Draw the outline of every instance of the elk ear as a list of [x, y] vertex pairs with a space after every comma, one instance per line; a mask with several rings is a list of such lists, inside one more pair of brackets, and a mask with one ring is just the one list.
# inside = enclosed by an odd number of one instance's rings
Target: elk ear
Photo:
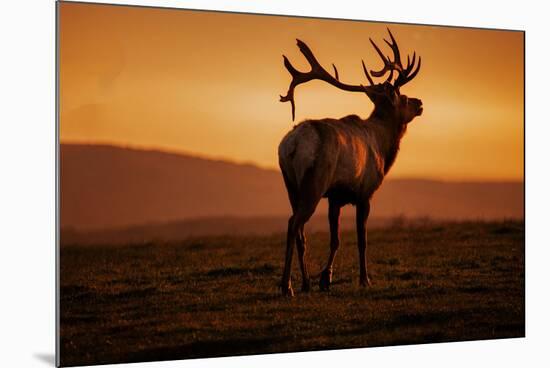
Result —
[[399, 90], [394, 90], [392, 94], [392, 102], [394, 106], [398, 105], [400, 102], [401, 97], [400, 94]]
[[373, 103], [376, 104], [376, 103], [380, 96], [380, 94], [375, 92], [375, 91], [367, 89], [365, 89], [365, 92], [366, 94]]
[[373, 103], [376, 104], [380, 102], [381, 98], [385, 96], [384, 90], [380, 90], [380, 85], [372, 86], [368, 87], [361, 85], [363, 87], [366, 94]]
[[369, 98], [374, 104], [378, 106], [388, 104], [395, 105], [396, 100], [396, 96], [394, 91], [383, 84], [373, 86], [369, 87], [363, 87], [366, 93]]
[[385, 91], [385, 95], [393, 106], [395, 106], [399, 103], [400, 97], [400, 93], [399, 89], [394, 87], [391, 84], [387, 83], [389, 84], [384, 83]]

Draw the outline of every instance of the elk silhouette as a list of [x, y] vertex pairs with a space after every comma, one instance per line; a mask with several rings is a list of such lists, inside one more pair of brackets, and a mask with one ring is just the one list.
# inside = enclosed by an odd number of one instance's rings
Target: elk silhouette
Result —
[[[320, 290], [328, 290], [332, 280], [333, 263], [339, 244], [339, 219], [342, 207], [347, 204], [356, 205], [356, 225], [360, 272], [360, 285], [365, 286], [371, 284], [367, 274], [366, 255], [367, 236], [366, 225], [370, 210], [370, 201], [394, 162], [399, 149], [400, 142], [407, 128], [407, 124], [422, 113], [422, 100], [401, 95], [399, 89], [418, 74], [421, 64], [421, 57], [416, 64], [416, 52], [407, 61], [406, 68], [402, 64], [399, 48], [389, 28], [390, 41], [384, 39], [393, 52], [393, 60], [384, 55], [371, 38], [370, 41], [385, 65], [380, 71], [371, 70], [372, 78], [362, 60], [363, 70], [369, 82], [370, 86], [346, 84], [340, 81], [337, 69], [333, 63], [334, 77], [321, 66], [308, 46], [302, 40], [297, 40], [297, 45], [311, 67], [310, 72], [302, 72], [293, 67], [287, 57], [283, 55], [285, 66], [292, 78], [287, 94], [279, 98], [281, 102], [291, 102], [293, 121], [295, 117], [294, 89], [299, 85], [314, 80], [321, 80], [345, 91], [365, 93], [374, 104], [374, 110], [366, 121], [354, 114], [338, 119], [306, 120], [295, 126], [282, 140], [278, 148], [279, 162], [293, 213], [288, 222], [286, 254], [281, 286], [283, 295], [292, 296], [291, 271], [294, 244], [296, 244], [302, 275], [302, 291], [310, 291], [310, 280], [306, 258], [306, 239], [304, 233], [304, 226], [314, 212], [320, 200], [324, 197], [329, 198], [330, 252], [327, 264], [320, 276], [319, 284]], [[375, 84], [372, 77], [382, 77], [390, 72], [384, 83]], [[394, 81], [394, 71], [397, 75]]]

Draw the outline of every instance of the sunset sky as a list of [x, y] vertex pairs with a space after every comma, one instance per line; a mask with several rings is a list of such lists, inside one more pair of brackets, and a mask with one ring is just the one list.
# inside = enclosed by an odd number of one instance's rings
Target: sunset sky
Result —
[[[282, 54], [286, 54], [297, 68], [304, 70], [307, 64], [296, 46], [295, 38], [302, 39], [310, 46], [320, 62], [328, 69], [332, 63], [337, 64], [341, 81], [353, 84], [367, 83], [361, 68], [362, 58], [370, 69], [380, 69], [381, 61], [368, 41], [370, 36], [388, 53], [383, 40], [388, 25], [398, 41], [402, 54], [416, 52], [422, 56], [422, 69], [416, 79], [401, 89], [403, 94], [422, 99], [425, 113], [411, 123], [395, 165], [390, 174], [394, 178], [412, 177], [451, 180], [523, 180], [523, 33], [518, 32], [281, 17], [83, 4], [60, 3], [60, 134], [62, 143], [101, 143], [187, 153], [205, 157], [257, 164], [262, 167], [277, 168], [277, 145], [292, 125], [290, 103], [279, 103], [279, 94], [286, 93], [291, 78], [282, 63]], [[341, 117], [354, 112], [366, 119], [374, 107], [365, 95], [341, 91], [323, 82], [315, 81], [296, 88], [296, 122], [308, 118]]]

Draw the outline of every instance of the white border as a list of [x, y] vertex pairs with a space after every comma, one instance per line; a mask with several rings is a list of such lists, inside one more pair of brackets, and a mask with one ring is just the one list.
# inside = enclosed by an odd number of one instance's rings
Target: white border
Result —
[[[352, 365], [426, 367], [446, 367], [487, 366], [516, 367], [521, 365], [550, 366], [547, 351], [550, 308], [548, 294], [549, 269], [548, 265], [550, 240], [545, 230], [550, 186], [547, 161], [549, 124], [547, 102], [550, 85], [547, 70], [549, 60], [547, 12], [542, 2], [516, 1], [487, 1], [423, 2], [408, 0], [379, 1], [375, 2], [343, 0], [322, 3], [286, 0], [245, 2], [239, 1], [174, 1], [158, 0], [141, 1], [129, 0], [108, 2], [188, 8], [355, 19], [516, 29], [526, 29], [527, 65], [526, 97], [527, 121], [526, 131], [527, 213], [527, 339], [520, 339], [317, 352], [120, 365], [116, 367], [255, 367], [260, 365], [270, 367], [308, 365], [323, 367], [346, 364]], [[3, 4], [0, 25], [2, 46], [0, 89], [1, 154], [2, 176], [0, 191], [1, 287], [1, 342], [0, 366], [50, 366], [54, 351], [54, 290], [55, 188], [54, 171], [55, 151], [54, 130], [54, 1], [13, 1]]]

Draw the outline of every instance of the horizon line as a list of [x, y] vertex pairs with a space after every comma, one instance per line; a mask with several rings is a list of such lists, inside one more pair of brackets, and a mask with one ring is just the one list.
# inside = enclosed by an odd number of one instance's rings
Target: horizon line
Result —
[[[146, 145], [127, 143], [123, 144], [118, 142], [109, 141], [73, 140], [59, 139], [59, 145], [107, 147], [145, 152], [155, 152], [169, 155], [184, 156], [203, 160], [223, 162], [236, 165], [247, 166], [252, 166], [261, 170], [280, 172], [280, 168], [276, 166], [268, 166], [252, 161], [242, 161], [227, 157], [221, 156], [210, 156], [195, 152], [177, 149], [170, 149], [162, 146]], [[519, 178], [452, 178], [452, 179], [430, 176], [399, 176], [395, 177], [389, 177], [388, 180], [406, 180], [431, 181], [447, 183], [525, 183], [525, 177]]]

